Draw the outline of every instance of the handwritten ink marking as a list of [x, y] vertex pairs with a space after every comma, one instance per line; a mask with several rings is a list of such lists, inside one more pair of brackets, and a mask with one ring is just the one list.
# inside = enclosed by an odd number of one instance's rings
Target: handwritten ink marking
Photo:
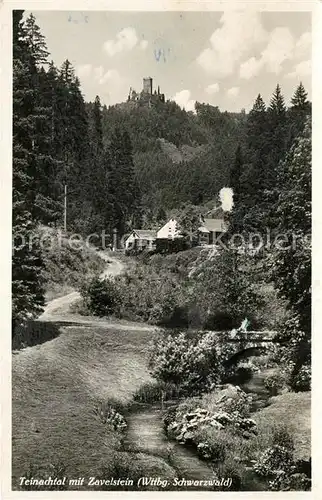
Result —
[[[68, 16], [68, 22], [76, 24], [84, 22], [84, 23], [88, 23], [89, 21], [89, 16], [82, 12], [80, 13], [70, 13]], [[76, 18], [79, 17], [80, 15], [80, 18]]]
[[154, 55], [157, 62], [158, 62], [162, 59], [164, 63], [169, 59], [171, 51], [171, 50], [169, 47], [167, 50], [158, 48], [160, 49], [154, 49]]

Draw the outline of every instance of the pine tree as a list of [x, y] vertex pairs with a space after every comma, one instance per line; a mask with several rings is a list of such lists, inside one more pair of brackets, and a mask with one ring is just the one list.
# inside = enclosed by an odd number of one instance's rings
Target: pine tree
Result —
[[12, 321], [13, 335], [15, 326], [29, 317], [35, 316], [41, 309], [44, 302], [44, 296], [42, 274], [42, 263], [39, 248], [35, 239], [37, 231], [36, 221], [32, 217], [33, 208], [35, 199], [35, 190], [36, 158], [34, 153], [35, 91], [33, 86], [34, 64], [28, 46], [25, 41], [25, 34], [22, 21], [23, 11], [14, 10], [13, 15], [13, 246], [12, 269]]
[[291, 106], [289, 110], [289, 119], [290, 125], [289, 129], [288, 144], [289, 148], [291, 147], [295, 139], [303, 132], [304, 128], [307, 118], [311, 116], [311, 105], [307, 98], [308, 95], [301, 81], [295, 92], [291, 100]]
[[109, 178], [109, 191], [111, 195], [111, 199], [113, 204], [113, 212], [115, 224], [120, 234], [124, 234], [126, 228], [134, 216], [138, 214], [140, 203], [140, 190], [135, 178], [133, 159], [133, 154], [131, 141], [128, 132], [117, 128], [112, 136], [109, 150], [110, 164], [111, 166]]
[[303, 389], [303, 381], [301, 381], [301, 371], [303, 366], [310, 363], [311, 313], [311, 159], [312, 155], [311, 146], [311, 126], [309, 120], [302, 135], [294, 144], [281, 165], [278, 178], [279, 197], [275, 206], [278, 233], [283, 235], [284, 241], [282, 247], [274, 249], [273, 260], [273, 278], [275, 286], [280, 296], [286, 300], [292, 318], [283, 326], [282, 337], [287, 345], [287, 360], [292, 368], [292, 386], [297, 390]]
[[284, 160], [288, 144], [288, 130], [287, 113], [285, 101], [278, 83], [271, 99], [268, 111], [268, 138], [269, 150], [267, 155], [266, 168], [264, 199], [266, 215], [266, 226], [273, 231], [276, 225], [274, 208], [278, 194], [277, 187], [277, 178], [279, 167], [279, 163]]
[[50, 72], [46, 73], [44, 67], [47, 63], [48, 53], [46, 45], [45, 38], [42, 34], [33, 14], [30, 14], [25, 23], [25, 31], [24, 42], [28, 48], [28, 53], [31, 59], [30, 67], [31, 71], [32, 85], [34, 90], [34, 121], [33, 125], [34, 129], [33, 148], [37, 169], [34, 176], [34, 182], [35, 200], [32, 215], [42, 222], [49, 223], [57, 221], [62, 211], [62, 204], [58, 200], [60, 188], [57, 183], [57, 179], [59, 168], [54, 145], [53, 128], [53, 96], [54, 92], [53, 83], [53, 71], [51, 66]]
[[110, 168], [110, 161], [108, 152], [104, 150], [103, 143], [102, 118], [102, 109], [99, 97], [96, 96], [94, 103], [88, 103], [88, 114], [89, 146], [87, 163], [84, 172], [84, 183], [87, 187], [87, 191], [84, 195], [89, 212], [87, 219], [87, 226], [92, 231], [99, 232], [105, 229], [111, 234], [113, 229], [112, 218], [112, 209], [108, 187], [108, 183]]
[[262, 231], [265, 226], [265, 216], [266, 210], [263, 199], [263, 193], [265, 189], [267, 180], [267, 158], [269, 149], [268, 132], [268, 121], [266, 107], [260, 93], [256, 99], [252, 109], [248, 116], [246, 126], [246, 148], [244, 161], [243, 186], [243, 190], [242, 199], [239, 204], [238, 209], [238, 216], [236, 210], [234, 215], [235, 223], [242, 224], [244, 232]]
[[96, 96], [93, 106], [92, 111], [92, 140], [96, 146], [99, 151], [102, 151], [103, 147], [103, 141], [102, 118], [102, 109], [100, 100], [99, 96]]
[[36, 17], [31, 13], [26, 20], [25, 25], [25, 40], [29, 48], [31, 57], [32, 57], [38, 66], [44, 65], [48, 65], [48, 57], [49, 53], [47, 47], [44, 35], [41, 32], [39, 27], [36, 23]]
[[301, 81], [291, 99], [291, 102], [293, 108], [294, 108], [308, 111], [310, 107], [308, 99], [307, 100], [308, 95]]
[[250, 149], [258, 151], [262, 151], [266, 145], [264, 139], [267, 132], [267, 124], [266, 107], [261, 95], [259, 93], [250, 112], [247, 119], [246, 129], [246, 133], [248, 149]]
[[80, 88], [80, 83], [70, 62], [67, 59], [62, 65], [60, 70], [56, 87], [56, 101], [57, 111], [59, 118], [59, 126], [57, 138], [58, 147], [57, 152], [57, 157], [61, 163], [59, 178], [62, 187], [65, 183], [68, 187], [68, 196], [67, 200], [68, 210], [68, 227], [77, 229], [75, 224], [80, 222], [82, 218], [82, 209], [83, 203], [86, 198], [84, 194], [88, 186], [85, 181], [86, 177], [85, 172], [85, 166], [88, 162], [88, 150], [89, 146], [88, 129], [88, 120], [84, 100]]
[[278, 119], [285, 119], [286, 114], [286, 110], [285, 101], [281, 91], [281, 87], [278, 83], [277, 85], [274, 92], [270, 102], [270, 105], [268, 109], [269, 113], [273, 119], [277, 120]]

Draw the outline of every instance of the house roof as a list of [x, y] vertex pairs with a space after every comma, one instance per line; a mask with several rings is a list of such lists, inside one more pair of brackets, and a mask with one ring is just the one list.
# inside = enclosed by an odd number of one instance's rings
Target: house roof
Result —
[[152, 230], [138, 230], [134, 229], [133, 232], [141, 239], [156, 239], [157, 234], [156, 231]]
[[204, 232], [226, 232], [227, 230], [227, 226], [223, 219], [213, 219], [205, 218], [200, 228], [199, 227], [199, 231]]

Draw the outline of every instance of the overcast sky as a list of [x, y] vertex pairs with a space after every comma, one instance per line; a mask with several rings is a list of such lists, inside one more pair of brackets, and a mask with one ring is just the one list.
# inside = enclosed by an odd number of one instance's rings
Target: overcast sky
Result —
[[106, 105], [126, 100], [130, 86], [139, 92], [142, 88], [142, 78], [150, 75], [153, 79], [155, 89], [158, 84], [167, 97], [176, 100], [179, 105], [189, 110], [193, 109], [195, 101], [218, 105], [221, 110], [238, 111], [242, 108], [250, 109], [257, 94], [261, 93], [267, 104], [276, 85], [280, 84], [287, 103], [301, 80], [311, 97], [311, 14], [301, 12], [211, 12], [94, 12], [34, 11], [38, 24], [46, 38], [51, 57], [59, 67], [66, 57], [72, 62], [80, 79], [82, 90], [86, 100], [93, 100], [97, 94]]

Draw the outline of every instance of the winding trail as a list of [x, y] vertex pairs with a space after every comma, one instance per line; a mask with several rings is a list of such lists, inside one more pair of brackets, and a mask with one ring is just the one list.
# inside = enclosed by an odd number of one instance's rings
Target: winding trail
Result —
[[[64, 321], [82, 323], [88, 324], [88, 321], [82, 321], [85, 317], [71, 313], [70, 306], [82, 297], [78, 291], [74, 291], [64, 296], [54, 299], [47, 304], [44, 311], [38, 319], [41, 321]], [[101, 277], [105, 277], [116, 276], [122, 273], [125, 267], [121, 261], [109, 255], [102, 251], [98, 251], [97, 253], [99, 257], [103, 259], [107, 264], [106, 268], [101, 275]]]

